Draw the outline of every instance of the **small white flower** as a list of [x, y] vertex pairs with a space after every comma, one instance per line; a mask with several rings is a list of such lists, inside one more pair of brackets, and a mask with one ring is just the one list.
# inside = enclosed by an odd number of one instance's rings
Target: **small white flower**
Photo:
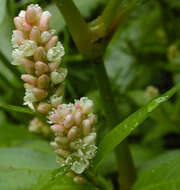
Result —
[[19, 48], [20, 51], [23, 51], [24, 56], [27, 57], [32, 56], [34, 53], [37, 47], [36, 43], [34, 41], [30, 40], [25, 40], [24, 42]]
[[28, 88], [26, 88], [26, 90], [24, 98], [24, 104], [22, 105], [27, 105], [32, 109], [34, 109], [33, 102], [36, 102], [37, 100], [32, 91], [32, 87]]
[[50, 17], [51, 15], [52, 14], [48, 11], [44, 11], [42, 14], [42, 16], [46, 16]]
[[85, 158], [89, 160], [93, 159], [95, 156], [97, 151], [97, 147], [94, 145], [92, 144], [88, 146], [85, 146]]
[[67, 69], [65, 68], [61, 68], [57, 71], [53, 71], [51, 74], [51, 79], [54, 84], [58, 84], [62, 82], [63, 82], [67, 75]]
[[21, 10], [18, 16], [24, 18], [25, 18], [26, 11], [22, 10]]
[[63, 45], [62, 44], [60, 41], [58, 41], [56, 46], [50, 49], [49, 50], [47, 54], [47, 57], [49, 61], [55, 61], [60, 62], [63, 55], [65, 54]]
[[23, 51], [20, 50], [16, 48], [16, 49], [13, 50], [12, 54], [13, 60], [12, 64], [15, 65], [20, 65], [21, 63], [21, 61], [24, 56], [24, 55]]
[[45, 31], [41, 33], [41, 42], [44, 43], [48, 42], [53, 35], [55, 35], [56, 31], [54, 30], [48, 30], [50, 31]]
[[89, 166], [89, 161], [84, 159], [81, 159], [78, 161], [73, 162], [72, 167], [71, 165], [71, 170], [78, 174], [79, 174], [83, 173], [85, 169]]

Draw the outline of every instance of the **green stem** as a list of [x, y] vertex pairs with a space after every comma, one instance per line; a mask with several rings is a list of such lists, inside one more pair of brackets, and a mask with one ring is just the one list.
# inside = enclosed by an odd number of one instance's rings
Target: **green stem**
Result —
[[[102, 58], [98, 58], [92, 65], [93, 65], [95, 80], [96, 78], [97, 85], [100, 91], [100, 95], [102, 100], [103, 105], [105, 114], [106, 115], [107, 125], [112, 128], [113, 127], [117, 124], [119, 123], [119, 117], [117, 107], [114, 100], [113, 95], [108, 76], [107, 75], [104, 64]], [[121, 190], [130, 190], [135, 180], [136, 176], [135, 168], [134, 167], [130, 152], [128, 148], [127, 143], [126, 141], [125, 141], [120, 144], [119, 144], [115, 150], [115, 153], [118, 165], [119, 177], [119, 181]]]
[[90, 56], [92, 51], [91, 38], [91, 32], [88, 26], [81, 15], [79, 11], [72, 0], [55, 0], [56, 4], [61, 12], [64, 18], [72, 36], [75, 43], [81, 53], [85, 56]]

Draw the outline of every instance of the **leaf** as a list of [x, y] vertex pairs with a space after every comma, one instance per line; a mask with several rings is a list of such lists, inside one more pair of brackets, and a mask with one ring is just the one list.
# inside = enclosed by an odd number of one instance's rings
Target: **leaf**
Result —
[[9, 105], [0, 103], [0, 108], [1, 108], [12, 111], [23, 113], [34, 115], [36, 113], [34, 112], [28, 108], [19, 106]]
[[126, 119], [118, 125], [106, 135], [100, 143], [98, 147], [98, 151], [97, 155], [94, 160], [94, 166], [96, 170], [98, 167], [108, 154], [121, 142], [134, 130], [150, 115], [152, 111], [153, 111], [161, 104], [166, 101], [173, 95], [178, 91], [180, 90], [180, 85], [177, 85], [161, 96], [152, 100], [151, 102], [134, 113], [132, 114]]
[[50, 154], [43, 152], [35, 150], [28, 148], [0, 148], [0, 168], [7, 168], [11, 167], [17, 169], [37, 169], [41, 170], [42, 169], [46, 170], [50, 170], [58, 168], [58, 164], [56, 162], [56, 158], [55, 154]]
[[132, 190], [176, 190], [180, 189], [180, 151], [178, 150], [176, 151], [169, 151], [169, 152], [159, 156], [156, 158], [150, 161], [149, 162], [145, 168], [140, 174]]
[[[0, 147], [5, 146], [14, 146], [18, 145], [18, 144], [28, 140], [28, 141], [33, 140], [34, 143], [34, 140], [32, 139], [37, 139], [37, 136], [29, 132], [27, 128], [25, 126], [21, 125], [16, 125], [9, 123], [6, 121], [2, 122], [4, 123], [0, 123]], [[0, 118], [1, 120], [2, 118], [2, 117]]]
[[28, 190], [32, 189], [33, 186], [37, 183], [38, 179], [50, 171], [40, 170], [22, 169], [6, 168], [8, 169], [0, 169], [0, 189], [3, 190]]
[[1, 0], [0, 13], [1, 13], [0, 16], [0, 25], [4, 19], [6, 12], [6, 6], [7, 0]]

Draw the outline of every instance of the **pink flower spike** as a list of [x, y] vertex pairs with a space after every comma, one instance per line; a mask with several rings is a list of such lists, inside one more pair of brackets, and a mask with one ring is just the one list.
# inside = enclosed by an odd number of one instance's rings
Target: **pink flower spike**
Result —
[[49, 23], [51, 16], [51, 15], [48, 11], [44, 11], [41, 16], [39, 26], [40, 31], [45, 31], [49, 29]]

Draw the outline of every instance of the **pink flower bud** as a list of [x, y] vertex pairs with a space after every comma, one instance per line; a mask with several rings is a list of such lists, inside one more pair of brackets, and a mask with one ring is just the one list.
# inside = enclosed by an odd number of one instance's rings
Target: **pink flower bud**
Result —
[[24, 40], [24, 35], [22, 31], [18, 30], [14, 30], [13, 32], [12, 41], [13, 45], [21, 45], [25, 39]]
[[54, 123], [58, 123], [60, 120], [59, 115], [54, 113], [55, 114], [51, 114], [49, 117], [50, 121]]
[[39, 88], [43, 88], [48, 87], [48, 86], [50, 79], [48, 75], [44, 74], [42, 74], [37, 80], [37, 87]]
[[66, 158], [68, 157], [70, 153], [68, 151], [61, 149], [57, 149], [56, 152], [58, 155], [63, 157]]
[[46, 52], [44, 48], [42, 47], [38, 47], [35, 52], [34, 55], [35, 62], [36, 61], [45, 61], [46, 59]]
[[25, 20], [23, 23], [23, 31], [26, 32], [30, 32], [32, 28], [31, 24], [30, 26]]
[[42, 89], [38, 88], [33, 88], [32, 91], [34, 95], [38, 101], [42, 100], [46, 98], [48, 94], [48, 92]]
[[23, 25], [24, 19], [23, 18], [18, 16], [19, 17], [15, 17], [14, 20], [14, 22], [16, 29], [23, 31]]
[[37, 43], [39, 43], [41, 39], [41, 35], [39, 30], [38, 27], [34, 26], [31, 31], [30, 34], [30, 40], [35, 41]]
[[21, 79], [25, 82], [30, 84], [31, 85], [35, 86], [36, 84], [37, 79], [33, 76], [29, 74], [23, 74], [22, 76], [21, 74]]
[[74, 120], [76, 125], [79, 125], [81, 123], [82, 119], [82, 114], [80, 110], [76, 110], [75, 114], [74, 115]]
[[78, 131], [78, 127], [77, 126], [73, 126], [69, 131], [67, 135], [68, 139], [72, 141], [73, 140], [77, 137]]
[[40, 102], [40, 103], [37, 108], [37, 111], [42, 114], [48, 114], [48, 113], [51, 109], [51, 105], [45, 102]]
[[38, 76], [45, 73], [49, 71], [49, 69], [48, 65], [42, 62], [39, 61], [35, 63], [35, 68], [36, 72], [35, 70], [36, 75], [38, 75]]
[[54, 63], [50, 63], [49, 66], [51, 72], [52, 72], [57, 69], [58, 69], [58, 68], [60, 64], [60, 62], [52, 62]]
[[33, 74], [35, 69], [34, 66], [34, 65], [33, 61], [29, 60], [30, 59], [23, 58], [21, 61], [23, 67], [28, 74]]
[[39, 20], [41, 13], [42, 15], [42, 10], [38, 5], [34, 5], [32, 4], [28, 6], [25, 17], [27, 22], [32, 25], [33, 24], [37, 23], [38, 19]]
[[47, 50], [48, 50], [53, 47], [56, 46], [58, 40], [58, 36], [54, 36], [46, 43], [45, 48]]
[[64, 127], [63, 126], [59, 124], [56, 124], [51, 126], [51, 130], [56, 133], [63, 133], [64, 131]]
[[73, 124], [74, 123], [73, 116], [72, 114], [68, 114], [65, 118], [64, 123], [65, 128], [70, 128]]
[[49, 23], [51, 16], [51, 15], [48, 11], [44, 11], [41, 16], [39, 26], [40, 31], [45, 31], [49, 29]]
[[91, 131], [91, 121], [88, 119], [84, 120], [83, 120], [82, 124], [83, 128], [83, 135], [85, 136], [89, 135], [89, 134]]

